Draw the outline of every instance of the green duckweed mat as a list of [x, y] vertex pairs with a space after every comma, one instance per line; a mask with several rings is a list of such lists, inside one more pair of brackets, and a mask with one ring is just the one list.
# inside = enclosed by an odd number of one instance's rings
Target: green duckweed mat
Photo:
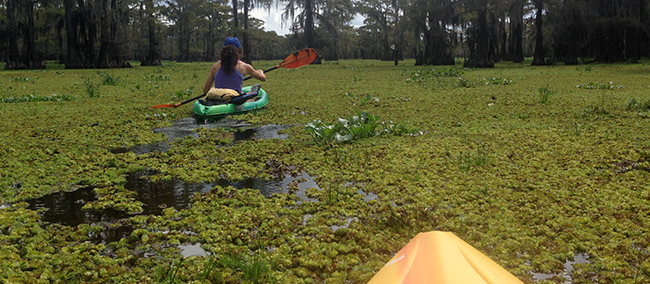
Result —
[[[196, 135], [172, 141], [167, 152], [114, 151], [168, 140], [164, 133], [152, 131], [191, 116], [191, 103], [178, 108], [150, 109], [155, 105], [180, 101], [200, 94], [210, 64], [164, 62], [165, 66], [112, 70], [66, 70], [51, 62], [48, 70], [0, 71], [0, 282], [11, 283], [365, 283], [416, 233], [437, 230], [450, 231], [478, 249], [526, 283], [572, 281], [576, 283], [650, 283], [650, 67], [647, 62], [637, 64], [530, 67], [529, 61], [524, 64], [501, 63], [492, 69], [462, 69], [462, 65], [415, 67], [413, 61], [393, 62], [354, 60], [311, 65], [298, 69], [279, 69], [268, 73], [263, 88], [269, 93], [270, 103], [263, 111], [229, 118], [256, 125], [296, 125], [283, 131], [289, 139], [253, 139], [234, 142], [223, 128], [197, 128]], [[211, 191], [195, 194], [189, 209], [165, 208], [160, 215], [142, 215], [143, 201], [136, 200], [137, 193], [125, 187], [127, 174], [148, 171], [151, 182], [177, 180], [189, 183], [210, 183], [222, 179], [235, 181], [253, 178], [268, 180], [307, 173], [318, 186], [306, 190], [303, 197], [279, 192], [268, 198], [255, 189], [215, 186]], [[95, 222], [72, 227], [41, 221], [42, 212], [28, 209], [29, 200], [57, 192], [66, 192], [92, 187], [98, 198], [84, 205], [81, 214], [111, 210], [132, 214], [116, 223]], [[304, 126], [316, 120], [329, 123], [355, 115], [355, 109], [420, 131], [422, 135], [383, 135], [342, 143], [316, 144]], [[115, 242], [93, 242], [91, 237], [117, 226], [130, 226], [134, 230]], [[179, 245], [200, 244], [205, 256], [181, 256]], [[580, 254], [588, 259], [566, 271], [564, 264]], [[267, 69], [278, 62], [253, 62], [257, 68]]]

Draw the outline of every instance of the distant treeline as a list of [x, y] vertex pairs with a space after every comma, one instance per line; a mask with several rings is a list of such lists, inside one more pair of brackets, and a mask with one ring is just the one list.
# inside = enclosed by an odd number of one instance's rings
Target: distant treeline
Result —
[[[648, 0], [612, 1], [590, 0], [317, 0], [49, 0], [0, 0], [0, 56], [7, 69], [43, 68], [43, 60], [58, 60], [68, 68], [115, 68], [130, 67], [128, 61], [140, 61], [142, 65], [160, 65], [161, 60], [192, 61], [216, 61], [223, 38], [237, 35], [242, 42], [246, 61], [283, 58], [298, 48], [315, 47], [324, 60], [351, 59], [355, 58], [393, 60], [415, 57], [417, 65], [446, 65], [454, 63], [454, 58], [464, 58], [466, 67], [493, 67], [498, 60], [521, 62], [525, 56], [534, 56], [533, 65], [542, 65], [555, 63], [576, 64], [583, 62], [635, 62], [650, 51]], [[263, 29], [263, 22], [249, 15], [252, 9], [268, 10], [275, 6], [283, 8], [281, 17], [286, 25], [290, 26], [291, 34], [283, 37]], [[351, 27], [351, 20], [358, 15], [365, 17], [361, 27]]]

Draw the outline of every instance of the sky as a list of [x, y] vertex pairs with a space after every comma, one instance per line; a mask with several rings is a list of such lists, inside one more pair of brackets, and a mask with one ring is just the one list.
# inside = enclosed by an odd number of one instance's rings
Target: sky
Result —
[[[287, 22], [284, 26], [281, 21], [282, 8], [278, 8], [272, 7], [269, 13], [263, 9], [254, 9], [250, 12], [251, 16], [262, 20], [265, 22], [264, 27], [265, 31], [275, 31], [278, 35], [282, 36], [286, 35], [290, 33], [289, 29], [291, 23]], [[357, 14], [357, 17], [353, 20], [351, 24], [356, 27], [363, 25], [364, 18], [360, 15]]]
[[277, 35], [283, 36], [289, 33], [290, 22], [282, 25], [281, 18], [282, 11], [278, 8], [272, 7], [269, 13], [264, 9], [254, 9], [250, 12], [251, 16], [262, 20], [265, 22], [264, 27], [265, 31], [276, 31]]

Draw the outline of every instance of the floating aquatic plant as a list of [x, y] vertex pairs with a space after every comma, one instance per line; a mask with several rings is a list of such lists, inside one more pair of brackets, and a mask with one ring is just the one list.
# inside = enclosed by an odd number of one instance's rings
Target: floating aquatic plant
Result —
[[416, 129], [409, 129], [402, 123], [394, 124], [391, 122], [379, 121], [380, 117], [372, 115], [362, 111], [354, 111], [358, 114], [347, 119], [339, 118], [335, 124], [325, 124], [319, 120], [306, 124], [306, 130], [312, 137], [317, 144], [322, 145], [326, 145], [335, 142], [348, 142], [357, 139], [361, 139], [376, 136], [393, 134], [394, 135], [400, 135], [421, 133]]
[[121, 78], [108, 73], [101, 72], [99, 75], [101, 78], [101, 84], [104, 85], [109, 85], [114, 86], [118, 85], [121, 81]]
[[190, 87], [190, 88], [183, 91], [176, 91], [175, 93], [171, 94], [168, 95], [173, 99], [182, 101], [187, 99], [191, 97], [193, 92], [194, 87]]
[[[427, 134], [416, 139], [390, 134], [387, 139], [366, 138], [340, 144], [334, 137], [327, 148], [314, 151], [311, 133], [300, 127], [287, 128], [288, 139], [253, 139], [234, 142], [233, 133], [216, 127], [194, 131], [192, 136], [170, 142], [168, 151], [135, 152], [115, 151], [169, 140], [158, 130], [192, 114], [189, 107], [152, 111], [151, 106], [169, 101], [169, 94], [202, 87], [210, 63], [164, 62], [165, 66], [110, 70], [111, 76], [123, 78], [117, 85], [100, 85], [96, 70], [43, 70], [35, 81], [33, 71], [0, 71], [0, 98], [66, 93], [77, 98], [63, 103], [1, 104], [0, 156], [0, 282], [22, 283], [34, 281], [80, 283], [154, 283], [168, 279], [181, 283], [201, 282], [240, 283], [245, 277], [243, 269], [218, 263], [226, 254], [242, 256], [249, 265], [263, 252], [270, 282], [301, 283], [366, 283], [398, 250], [420, 231], [450, 230], [524, 281], [534, 283], [533, 273], [563, 274], [565, 262], [580, 254], [589, 255], [589, 263], [576, 264], [570, 275], [574, 283], [644, 283], [650, 281], [648, 255], [648, 181], [650, 165], [647, 124], [645, 102], [650, 100], [645, 84], [647, 64], [601, 65], [588, 73], [571, 66], [538, 66], [501, 62], [488, 69], [473, 69], [468, 84], [475, 88], [432, 88], [431, 84], [408, 83], [415, 60], [394, 63], [368, 60], [341, 60], [284, 72], [276, 70], [263, 85], [272, 100], [264, 112], [232, 117], [253, 124], [303, 125], [321, 117], [321, 127], [340, 123], [329, 119], [349, 111], [350, 101], [358, 104], [370, 94], [382, 101], [367, 100], [364, 111], [403, 122], [405, 134], [409, 128], [427, 129]], [[171, 194], [185, 194], [191, 205], [176, 208], [156, 195], [156, 211], [134, 201], [134, 189], [125, 190], [126, 175], [148, 169], [157, 174], [148, 177], [153, 181], [209, 184], [225, 178], [232, 184], [249, 179], [262, 185], [281, 183], [286, 176], [308, 172], [315, 186], [304, 190], [309, 202], [301, 197], [304, 184], [299, 181], [286, 186], [288, 192], [265, 194], [244, 185], [208, 188], [191, 192], [176, 186]], [[41, 216], [47, 209], [32, 211], [24, 201], [58, 191], [68, 191], [87, 186], [98, 188], [102, 201], [88, 204], [79, 214], [93, 214], [105, 207], [123, 211], [124, 219], [71, 226], [47, 223]], [[595, 82], [607, 78], [627, 88], [606, 90], [606, 97], [575, 86], [577, 82]], [[181, 259], [178, 244], [199, 242], [209, 255]], [[552, 103], [539, 108], [539, 82], [552, 82], [553, 90], [563, 95], [550, 95]], [[473, 78], [516, 78], [516, 84], [480, 88]], [[81, 78], [94, 78], [103, 95], [89, 99]], [[368, 200], [350, 184], [360, 185], [376, 198]], [[440, 80], [456, 85], [458, 77], [432, 77], [435, 84]], [[270, 68], [278, 62], [255, 61], [256, 68]], [[100, 236], [115, 234], [116, 241], [98, 242]], [[374, 116], [375, 132], [383, 128], [380, 119]], [[139, 208], [155, 213], [137, 216]], [[358, 122], [346, 117], [348, 127]], [[341, 93], [355, 94], [358, 98], [348, 98]], [[470, 73], [457, 63], [455, 69]], [[486, 99], [497, 107], [485, 107]]]
[[537, 89], [538, 90], [539, 102], [543, 104], [545, 104], [549, 102], [549, 99], [551, 95], [556, 93], [556, 91], [549, 89], [548, 86]]
[[359, 96], [351, 94], [346, 92], [345, 95], [346, 96], [353, 101], [353, 104], [356, 105], [364, 106], [370, 102], [377, 102], [381, 101], [376, 97], [372, 97], [371, 95], [366, 95], [365, 97], [361, 97], [361, 99]]
[[650, 110], [650, 100], [642, 103], [637, 102], [635, 99], [631, 99], [627, 104], [626, 106], [626, 110], [648, 111]]
[[591, 83], [577, 85], [576, 87], [578, 88], [587, 89], [598, 89], [609, 90], [625, 88], [625, 86], [615, 86], [614, 82], [605, 83], [595, 82], [589, 82]]
[[2, 103], [20, 103], [24, 102], [43, 101], [70, 101], [75, 99], [75, 97], [73, 96], [62, 94], [64, 95], [51, 94], [53, 95], [47, 96], [39, 96], [33, 95], [18, 97], [12, 97], [2, 98]]
[[98, 86], [94, 84], [91, 80], [87, 79], [85, 79], [85, 83], [84, 84], [86, 88], [86, 93], [89, 98], [92, 98], [99, 97], [101, 92]]
[[458, 82], [458, 87], [463, 87], [467, 88], [472, 87], [486, 85], [511, 85], [515, 83], [516, 82], [512, 80], [507, 78], [497, 78], [493, 77], [485, 78], [486, 77], [481, 78], [477, 78], [474, 80], [465, 79], [461, 77]]

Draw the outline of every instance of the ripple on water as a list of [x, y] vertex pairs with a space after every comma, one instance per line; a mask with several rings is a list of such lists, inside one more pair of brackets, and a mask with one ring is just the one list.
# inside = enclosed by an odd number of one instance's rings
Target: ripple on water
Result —
[[110, 150], [113, 154], [117, 154], [129, 152], [133, 152], [136, 154], [142, 154], [152, 152], [166, 152], [172, 147], [168, 144], [176, 139], [181, 139], [185, 137], [189, 137], [198, 138], [199, 136], [194, 130], [201, 128], [215, 129], [220, 128], [233, 131], [234, 141], [249, 140], [253, 138], [258, 139], [288, 139], [288, 134], [279, 134], [278, 131], [290, 128], [293, 125], [269, 125], [255, 126], [251, 124], [245, 123], [239, 120], [234, 120], [225, 118], [211, 123], [202, 123], [194, 118], [184, 118], [172, 122], [172, 126], [168, 127], [154, 129], [153, 133], [165, 133], [169, 140], [146, 145], [140, 145], [129, 148], [115, 148]]
[[104, 230], [98, 233], [94, 233], [89, 237], [98, 243], [108, 243], [130, 235], [133, 229], [128, 223], [128, 218], [137, 215], [160, 215], [165, 208], [173, 207], [177, 210], [189, 209], [195, 193], [208, 193], [216, 186], [231, 186], [237, 189], [249, 188], [259, 190], [261, 194], [268, 198], [274, 193], [288, 193], [288, 185], [297, 180], [299, 189], [295, 194], [307, 202], [317, 201], [306, 196], [306, 189], [313, 187], [319, 188], [313, 178], [307, 172], [295, 177], [287, 177], [281, 180], [264, 180], [256, 178], [251, 178], [239, 181], [220, 180], [213, 183], [189, 183], [174, 179], [167, 181], [151, 181], [148, 177], [149, 171], [126, 174], [126, 182], [124, 186], [128, 190], [137, 192], [136, 200], [143, 202], [143, 209], [141, 213], [131, 215], [124, 212], [111, 209], [100, 211], [82, 209], [85, 203], [98, 200], [97, 196], [92, 187], [83, 188], [69, 192], [58, 192], [27, 201], [29, 203], [28, 208], [34, 210], [45, 209], [41, 214], [41, 221], [69, 226], [77, 226], [81, 224], [89, 224], [102, 225]]
[[533, 273], [533, 279], [538, 281], [554, 277], [555, 276], [561, 276], [567, 280], [563, 284], [568, 284], [573, 283], [572, 276], [571, 278], [571, 273], [573, 269], [573, 265], [576, 264], [589, 263], [588, 254], [584, 253], [575, 254], [573, 261], [567, 260], [564, 264], [564, 270], [562, 273], [558, 274], [537, 273]]
[[342, 228], [348, 228], [350, 224], [353, 220], [360, 220], [356, 217], [352, 217], [350, 218], [346, 218], [346, 224], [339, 226], [335, 225], [331, 225], [330, 228], [334, 232]]
[[80, 224], [88, 224], [102, 222], [113, 222], [129, 216], [125, 212], [107, 209], [103, 212], [82, 210], [82, 208], [87, 202], [96, 201], [97, 197], [92, 187], [88, 187], [78, 189], [74, 191], [66, 192], [58, 192], [28, 201], [28, 208], [32, 210], [45, 209], [47, 210], [41, 214], [41, 220], [46, 222], [59, 224], [69, 226], [76, 226]]
[[206, 257], [208, 253], [201, 247], [201, 243], [197, 243], [195, 244], [182, 244], [177, 247], [180, 249], [180, 252], [183, 257], [197, 256], [199, 256]]

